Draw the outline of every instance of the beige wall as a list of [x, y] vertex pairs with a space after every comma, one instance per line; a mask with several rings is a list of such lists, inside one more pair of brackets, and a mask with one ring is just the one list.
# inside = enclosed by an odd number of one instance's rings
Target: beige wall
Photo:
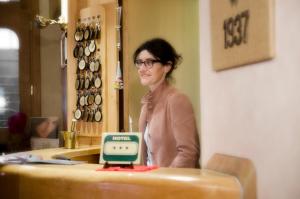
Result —
[[[62, 31], [59, 26], [60, 25], [54, 24], [56, 25], [50, 25], [44, 28], [40, 29], [40, 53], [41, 75], [41, 117], [48, 117], [55, 116], [60, 118], [60, 130], [62, 127], [63, 107], [63, 99], [62, 76], [62, 72], [60, 60], [61, 59], [60, 50], [60, 42]], [[60, 13], [60, 1], [56, 0], [52, 1], [48, 0], [39, 0], [39, 15], [49, 18], [57, 20], [58, 16]]]
[[133, 65], [132, 56], [136, 48], [143, 42], [154, 37], [160, 37], [164, 38], [172, 43], [177, 51], [183, 56], [183, 62], [174, 72], [175, 86], [188, 95], [192, 102], [197, 116], [199, 115], [199, 56], [199, 48], [198, 7], [198, 0], [128, 0], [124, 0], [124, 14], [126, 18], [124, 28], [125, 50], [124, 54], [125, 60], [125, 69], [128, 74], [127, 85], [129, 89], [128, 96], [129, 97], [128, 102], [129, 113], [133, 119], [133, 130], [137, 131], [137, 123], [140, 110], [140, 100], [147, 90], [148, 89], [141, 86], [137, 75], [137, 72]]
[[51, 25], [41, 30], [40, 37], [41, 73], [41, 116], [45, 117], [52, 116], [56, 116], [60, 118], [60, 127], [62, 124], [62, 91], [63, 93], [61, 76], [62, 70], [60, 64], [60, 40], [62, 32], [58, 25]]
[[61, 14], [61, 0], [39, 0], [39, 12], [38, 14], [40, 15], [48, 18], [57, 20], [58, 18]]
[[201, 69], [200, 80], [202, 155], [202, 164], [205, 165], [210, 157], [216, 152], [249, 158], [254, 162], [257, 172], [258, 199], [300, 199], [299, 181], [300, 177], [300, 105], [300, 61], [299, 57], [300, 47], [299, 37], [300, 27], [300, 0], [276, 1], [275, 19], [276, 53], [275, 59], [234, 69], [218, 72], [212, 71], [211, 58], [209, 0], [202, 0], [200, 7], [201, 18], [200, 36], [200, 60]]

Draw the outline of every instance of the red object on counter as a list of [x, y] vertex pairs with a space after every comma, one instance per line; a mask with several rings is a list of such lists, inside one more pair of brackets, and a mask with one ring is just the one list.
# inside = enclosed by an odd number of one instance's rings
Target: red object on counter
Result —
[[114, 166], [106, 168], [99, 168], [95, 170], [97, 171], [124, 171], [137, 172], [141, 172], [153, 170], [159, 168], [158, 166], [146, 166], [140, 165], [138, 166], [133, 166], [133, 168], [131, 167], [125, 167], [115, 166], [114, 168]]

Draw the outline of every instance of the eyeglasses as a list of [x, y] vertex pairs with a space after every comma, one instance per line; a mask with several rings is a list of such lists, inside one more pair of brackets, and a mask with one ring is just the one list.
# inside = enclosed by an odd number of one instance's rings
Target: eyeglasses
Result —
[[143, 63], [146, 69], [150, 69], [152, 68], [154, 63], [158, 63], [162, 61], [158, 60], [152, 59], [147, 59], [144, 61], [138, 59], [137, 61], [136, 59], [134, 63], [137, 69], [140, 69], [142, 67]]

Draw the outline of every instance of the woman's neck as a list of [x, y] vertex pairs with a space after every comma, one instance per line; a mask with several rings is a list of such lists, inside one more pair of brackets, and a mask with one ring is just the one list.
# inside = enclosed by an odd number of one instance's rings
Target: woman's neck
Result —
[[167, 81], [165, 78], [162, 78], [161, 80], [154, 85], [149, 86], [150, 91], [152, 92], [157, 88], [164, 82]]

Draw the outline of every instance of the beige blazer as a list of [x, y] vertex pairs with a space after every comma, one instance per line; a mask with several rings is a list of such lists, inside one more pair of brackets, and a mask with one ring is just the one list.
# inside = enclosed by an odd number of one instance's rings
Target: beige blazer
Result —
[[[185, 167], [192, 168], [199, 167], [199, 158], [200, 154], [198, 133], [192, 106], [189, 100], [186, 96], [170, 85], [165, 81], [157, 88], [152, 92], [148, 92], [142, 99], [142, 106], [139, 121], [139, 130], [144, 134], [147, 123], [148, 125], [149, 136], [150, 142], [150, 146], [153, 164], [162, 167]], [[144, 141], [142, 146], [143, 156], [143, 162], [146, 163], [147, 153], [147, 147]]]

